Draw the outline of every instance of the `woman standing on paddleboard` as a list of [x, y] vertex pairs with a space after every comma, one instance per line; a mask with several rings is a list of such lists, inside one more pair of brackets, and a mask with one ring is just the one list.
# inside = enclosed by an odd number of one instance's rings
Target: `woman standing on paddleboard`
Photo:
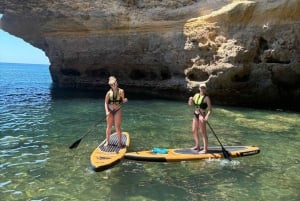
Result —
[[115, 128], [116, 132], [118, 135], [118, 146], [120, 147], [122, 146], [121, 141], [122, 132], [121, 129], [121, 123], [122, 119], [121, 110], [121, 104], [127, 102], [128, 100], [125, 96], [124, 90], [120, 88], [118, 88], [118, 85], [116, 77], [112, 76], [110, 76], [108, 82], [108, 83], [111, 88], [106, 94], [105, 99], [105, 103], [104, 105], [106, 113], [106, 119], [107, 123], [106, 132], [106, 142], [104, 146], [108, 145], [110, 141], [110, 137], [113, 124], [114, 123]]
[[[198, 153], [206, 153], [208, 149], [208, 141], [206, 127], [206, 123], [212, 111], [212, 106], [211, 101], [208, 95], [207, 94], [207, 89], [206, 84], [202, 83], [199, 88], [199, 93], [197, 93], [192, 97], [189, 98], [188, 103], [190, 105], [194, 105], [195, 107], [194, 116], [192, 126], [192, 130], [195, 143], [195, 145], [192, 149], [196, 151], [199, 151], [201, 152]], [[201, 151], [200, 150], [199, 137], [198, 132], [200, 128], [200, 130], [202, 135], [203, 143], [203, 148]]]

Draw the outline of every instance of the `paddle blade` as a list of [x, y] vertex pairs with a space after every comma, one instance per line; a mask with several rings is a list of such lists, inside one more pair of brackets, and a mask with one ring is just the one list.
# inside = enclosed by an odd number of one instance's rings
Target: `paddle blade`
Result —
[[225, 159], [229, 160], [230, 162], [232, 160], [230, 156], [230, 154], [227, 150], [226, 151], [224, 147], [222, 147], [222, 151]]
[[72, 149], [77, 148], [80, 143], [82, 139], [82, 138], [78, 140], [72, 144], [69, 148], [70, 149]]

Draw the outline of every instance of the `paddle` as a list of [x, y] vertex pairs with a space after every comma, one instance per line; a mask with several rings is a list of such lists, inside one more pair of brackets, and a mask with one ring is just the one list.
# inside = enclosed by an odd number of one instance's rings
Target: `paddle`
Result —
[[[232, 160], [230, 156], [230, 154], [223, 146], [216, 134], [211, 126], [207, 120], [207, 123], [212, 132], [221, 146], [224, 157], [226, 159], [230, 161]], [[201, 111], [200, 110], [200, 114], [204, 117]]]
[[[94, 130], [98, 124], [98, 123], [96, 124], [91, 128], [83, 135], [70, 146], [69, 145], [69, 149], [72, 149], [77, 148], [83, 138], [87, 136], [90, 132]], [[109, 113], [110, 113], [114, 114], [115, 113], [119, 110], [121, 109], [121, 105], [119, 108], [108, 113], [100, 122], [101, 122], [106, 118]]]

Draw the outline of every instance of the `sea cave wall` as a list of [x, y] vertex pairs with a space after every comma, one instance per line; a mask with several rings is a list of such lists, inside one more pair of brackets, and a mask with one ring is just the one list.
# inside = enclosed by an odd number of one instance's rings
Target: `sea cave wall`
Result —
[[114, 0], [110, 1], [98, 0], [93, 1], [73, 0], [30, 0], [26, 1], [0, 0], [0, 11], [3, 15], [1, 21], [1, 29], [23, 39], [34, 46], [44, 51], [50, 62], [50, 71], [54, 85], [63, 88], [71, 88], [88, 90], [107, 89], [107, 79], [109, 75], [116, 75], [120, 85], [128, 92], [149, 94], [154, 96], [168, 98], [185, 99], [197, 90], [200, 83], [206, 83], [214, 103], [224, 105], [269, 108], [285, 108], [295, 110], [300, 110], [298, 103], [300, 99], [300, 67], [299, 63], [300, 5], [297, 0], [258, 0], [254, 1], [238, 0], [218, 0], [214, 1], [200, 0], [155, 1], [149, 0]]

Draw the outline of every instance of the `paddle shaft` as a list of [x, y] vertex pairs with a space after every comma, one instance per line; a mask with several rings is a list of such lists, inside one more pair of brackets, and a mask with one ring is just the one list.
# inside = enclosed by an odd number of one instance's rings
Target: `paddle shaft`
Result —
[[[90, 132], [91, 134], [91, 131], [95, 130], [96, 126], [100, 123], [98, 123], [96, 124], [91, 128], [83, 135], [77, 140], [69, 147], [71, 149], [76, 148], [84, 137], [86, 137]], [[121, 109], [121, 105], [118, 109], [111, 111], [102, 119], [101, 118], [100, 124], [110, 113], [114, 114], [115, 113]]]
[[222, 144], [219, 139], [215, 133], [213, 129], [207, 120], [207, 124], [211, 130], [214, 135], [221, 146], [223, 148], [224, 148]]
[[[226, 150], [220, 141], [216, 134], [211, 126], [208, 121], [207, 122], [206, 120], [207, 124], [211, 130], [214, 135], [221, 146], [224, 157], [230, 161], [231, 161], [230, 153]], [[200, 111], [202, 110], [199, 110], [199, 111], [203, 118], [205, 118], [204, 114]]]

